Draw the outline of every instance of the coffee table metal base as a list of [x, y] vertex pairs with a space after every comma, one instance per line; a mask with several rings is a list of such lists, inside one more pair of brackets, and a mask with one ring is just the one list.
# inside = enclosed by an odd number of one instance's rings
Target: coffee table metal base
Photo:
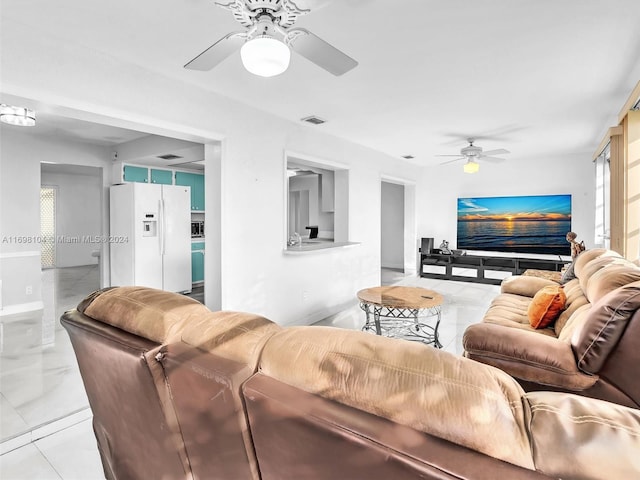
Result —
[[[439, 338], [438, 330], [441, 318], [441, 305], [421, 309], [401, 307], [387, 307], [361, 301], [360, 308], [366, 313], [366, 322], [362, 330], [393, 338], [398, 338], [430, 344], [437, 348], [442, 348]], [[435, 317], [435, 325], [425, 323], [422, 319]]]

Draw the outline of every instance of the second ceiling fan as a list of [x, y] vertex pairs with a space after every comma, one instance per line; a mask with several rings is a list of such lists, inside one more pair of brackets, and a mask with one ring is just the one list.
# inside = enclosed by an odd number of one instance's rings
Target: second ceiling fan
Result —
[[442, 165], [464, 160], [468, 161], [464, 166], [464, 171], [467, 173], [476, 173], [479, 169], [479, 165], [476, 161], [480, 159], [492, 162], [501, 162], [506, 160], [495, 156], [511, 153], [505, 149], [496, 149], [488, 151], [483, 151], [482, 147], [474, 145], [475, 139], [473, 138], [468, 138], [469, 145], [461, 149], [459, 154], [436, 155], [439, 157], [457, 157], [441, 163]]

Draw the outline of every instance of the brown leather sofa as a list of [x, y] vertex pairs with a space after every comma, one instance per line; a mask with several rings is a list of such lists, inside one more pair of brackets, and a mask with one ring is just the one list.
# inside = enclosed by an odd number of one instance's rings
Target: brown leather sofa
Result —
[[549, 390], [569, 392], [605, 400], [640, 409], [640, 381], [636, 366], [640, 364], [640, 268], [614, 252], [602, 249], [593, 249], [580, 254], [574, 262], [575, 278], [564, 285], [566, 297], [565, 309], [553, 325], [543, 329], [531, 328], [527, 314], [528, 307], [534, 296], [543, 286], [554, 283], [549, 280], [525, 276], [511, 277], [502, 283], [500, 295], [494, 299], [481, 324], [470, 325], [464, 333], [463, 342], [466, 357], [500, 368], [518, 380], [526, 391]]
[[214, 312], [177, 294], [136, 287], [125, 287], [97, 291], [60, 319], [71, 337], [94, 416], [94, 428], [107, 479], [257, 479], [268, 480], [309, 479], [526, 479], [553, 478], [574, 479], [632, 478], [640, 472], [640, 411], [599, 400], [552, 392], [525, 393], [515, 380], [501, 370], [420, 344], [328, 327], [296, 327], [283, 329], [260, 316], [230, 312]]
[[66, 312], [60, 320], [70, 336], [93, 414], [93, 425], [106, 478], [110, 480], [161, 479], [258, 479], [259, 475], [244, 411], [240, 390], [241, 384], [255, 372], [262, 343], [280, 327], [267, 320], [252, 314], [210, 311], [200, 303], [185, 296], [139, 287], [122, 287], [95, 292], [78, 305], [77, 309]]

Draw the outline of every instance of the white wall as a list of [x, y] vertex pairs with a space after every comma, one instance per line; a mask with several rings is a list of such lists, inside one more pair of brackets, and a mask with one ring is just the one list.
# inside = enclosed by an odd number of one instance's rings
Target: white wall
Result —
[[[17, 48], [3, 49], [3, 92], [55, 106], [61, 106], [86, 119], [103, 118], [109, 123], [204, 143], [217, 139], [222, 140], [220, 175], [221, 262], [221, 308], [257, 312], [282, 324], [311, 322], [356, 301], [356, 291], [380, 282], [380, 175], [385, 174], [408, 179], [418, 177], [418, 168], [386, 155], [322, 133], [320, 129], [284, 120], [154, 72], [150, 72], [71, 43], [43, 45], [29, 38]], [[349, 240], [362, 243], [358, 246], [300, 256], [290, 256], [283, 253], [283, 233], [285, 229], [285, 171], [283, 159], [287, 150], [345, 165], [349, 170], [343, 179], [349, 182], [350, 197], [348, 203]], [[205, 293], [207, 299], [216, 297], [209, 289], [212, 263], [206, 262]], [[209, 157], [206, 161], [207, 176], [217, 168]], [[216, 247], [207, 233], [206, 252]], [[255, 78], [256, 88], [267, 87], [263, 79]], [[212, 192], [207, 189], [207, 207]], [[336, 215], [336, 223], [344, 221]]]
[[[101, 250], [102, 245], [100, 241], [93, 242], [86, 239], [100, 239], [102, 235], [102, 219], [103, 211], [101, 202], [102, 198], [101, 190], [102, 182], [100, 170], [96, 169], [93, 175], [70, 173], [58, 173], [42, 170], [41, 185], [57, 186], [56, 223], [56, 237], [71, 238], [70, 242], [62, 240], [56, 242], [56, 267], [67, 267], [97, 264], [99, 259], [92, 255], [93, 250]], [[76, 244], [75, 239], [81, 240]], [[53, 168], [47, 165], [47, 169]]]
[[[222, 139], [220, 166], [209, 156], [206, 161], [206, 172], [220, 171], [220, 266], [216, 268], [217, 259], [206, 263], [205, 292], [207, 299], [216, 297], [215, 284], [208, 279], [219, 273], [221, 285], [220, 304], [222, 308], [249, 311], [264, 315], [282, 324], [307, 323], [354, 302], [358, 289], [378, 284], [380, 280], [380, 179], [386, 176], [410, 181], [420, 178], [416, 186], [416, 216], [419, 226], [415, 238], [434, 236], [437, 244], [444, 238], [454, 241], [456, 228], [456, 198], [460, 195], [570, 193], [574, 195], [574, 225], [581, 237], [588, 238], [593, 219], [592, 168], [580, 169], [582, 159], [541, 159], [528, 165], [507, 163], [494, 170], [492, 165], [483, 165], [479, 174], [465, 177], [460, 166], [435, 167], [424, 170], [389, 156], [322, 133], [321, 129], [278, 118], [210, 92], [85, 49], [79, 43], [41, 44], [36, 36], [27, 36], [14, 48], [3, 48], [3, 92], [65, 108], [87, 119], [102, 118], [108, 123], [203, 143]], [[348, 182], [350, 194], [346, 214], [350, 241], [361, 242], [358, 246], [297, 256], [283, 254], [283, 234], [286, 230], [285, 188], [286, 176], [283, 160], [286, 150], [342, 164], [348, 168], [344, 176], [336, 176], [336, 184]], [[207, 209], [215, 200], [209, 188], [218, 189], [218, 178], [213, 184], [207, 179]], [[207, 234], [206, 251], [212, 252], [218, 239]], [[3, 185], [23, 178], [25, 173], [14, 173], [9, 179], [2, 178]], [[269, 82], [255, 77], [255, 88], [268, 88]], [[345, 219], [335, 213], [336, 231], [343, 228]], [[28, 188], [39, 189], [39, 181]], [[406, 254], [415, 255], [415, 248]], [[208, 219], [207, 232], [212, 228]]]
[[[42, 301], [41, 284], [40, 246], [36, 239], [40, 232], [40, 209], [41, 161], [48, 161], [60, 163], [104, 167], [109, 165], [108, 152], [103, 148], [83, 144], [42, 138], [34, 135], [29, 129], [2, 125], [0, 129], [0, 278], [2, 282], [2, 304], [4, 310], [38, 308]], [[102, 190], [102, 204], [108, 204], [106, 186], [110, 181], [107, 169]], [[11, 238], [21, 238], [32, 239], [26, 243], [14, 243]], [[102, 225], [103, 231], [108, 231], [105, 219]], [[32, 291], [31, 295], [26, 293], [29, 286]], [[108, 214], [102, 218], [108, 219]]]
[[457, 198], [465, 197], [568, 194], [572, 194], [572, 229], [583, 239], [594, 238], [594, 210], [595, 200], [593, 167], [589, 154], [583, 156], [539, 159], [522, 162], [511, 160], [499, 164], [481, 163], [480, 171], [475, 174], [465, 174], [460, 163], [424, 169], [418, 184], [418, 198], [416, 203], [418, 214], [418, 237], [434, 237], [435, 248], [445, 239], [450, 242], [450, 248], [455, 248], [457, 237]]
[[381, 182], [381, 266], [389, 268], [404, 269], [404, 200], [405, 194], [403, 185], [386, 182]]

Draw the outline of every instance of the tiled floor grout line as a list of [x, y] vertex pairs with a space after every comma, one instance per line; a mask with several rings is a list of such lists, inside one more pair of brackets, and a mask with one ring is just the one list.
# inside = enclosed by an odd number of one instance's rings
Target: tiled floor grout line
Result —
[[[49, 465], [51, 468], [53, 470], [60, 480], [64, 480], [64, 478], [47, 456], [45, 452], [43, 452], [37, 444], [35, 440], [32, 443], [39, 453]], [[54, 432], [57, 433], [59, 432]]]
[[[31, 443], [35, 445], [37, 441], [63, 431], [91, 418], [91, 416], [83, 417], [87, 412], [91, 412], [89, 407], [69, 413], [70, 414], [52, 421], [46, 424], [41, 425], [23, 433], [4, 440], [0, 442], [0, 456], [25, 446]], [[8, 445], [20, 438], [25, 437], [24, 441], [20, 440], [10, 447], [5, 451], [3, 446]], [[77, 419], [72, 419], [75, 416], [81, 417]], [[58, 427], [57, 425], [64, 425]], [[71, 419], [71, 424], [69, 421]]]

